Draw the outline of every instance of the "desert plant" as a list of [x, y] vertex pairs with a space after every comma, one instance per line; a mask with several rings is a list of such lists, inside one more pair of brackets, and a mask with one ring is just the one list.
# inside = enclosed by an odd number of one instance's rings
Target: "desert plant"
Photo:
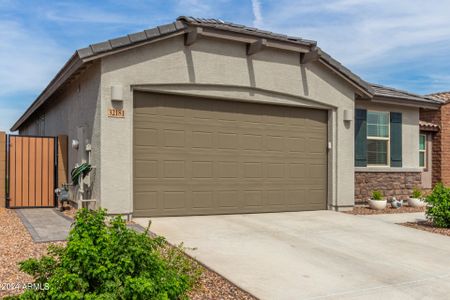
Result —
[[186, 293], [196, 282], [200, 276], [201, 268], [184, 254], [181, 248], [171, 248], [162, 237], [152, 238], [148, 236], [148, 227], [146, 232], [138, 233], [128, 228], [124, 220], [120, 217], [113, 218], [109, 223], [105, 224], [106, 210], [90, 211], [83, 209], [78, 212], [66, 246], [50, 246], [48, 255], [38, 259], [29, 259], [20, 263], [20, 269], [33, 276], [36, 284], [46, 284], [48, 289], [27, 290], [24, 294], [16, 297], [20, 299], [182, 299], [187, 298]]
[[432, 193], [425, 198], [427, 204], [426, 212], [427, 218], [431, 220], [436, 227], [441, 227], [450, 228], [450, 188], [446, 188], [442, 183], [437, 183], [433, 189]]
[[417, 198], [417, 199], [422, 197], [423, 193], [422, 190], [417, 187], [415, 187], [412, 192], [411, 197], [412, 198]]
[[372, 190], [372, 198], [370, 199], [375, 200], [383, 200], [383, 196], [382, 192], [378, 190], [374, 190], [373, 192]]

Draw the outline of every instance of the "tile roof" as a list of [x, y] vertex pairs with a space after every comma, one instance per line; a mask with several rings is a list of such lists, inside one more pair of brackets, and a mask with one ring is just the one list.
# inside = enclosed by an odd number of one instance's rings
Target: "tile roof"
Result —
[[442, 92], [426, 95], [433, 98], [438, 99], [446, 103], [450, 101], [450, 91], [446, 92]]
[[442, 100], [427, 96], [423, 96], [405, 91], [372, 83], [370, 84], [374, 91], [374, 96], [406, 100], [415, 101], [425, 102], [435, 104], [440, 104], [443, 102]]
[[195, 25], [245, 34], [263, 38], [267, 38], [313, 47], [318, 43], [315, 41], [276, 33], [229, 22], [225, 22], [219, 19], [210, 19], [181, 16], [175, 22], [159, 26], [139, 32], [134, 33], [123, 36], [98, 43], [92, 44], [87, 47], [77, 50], [78, 55], [83, 59], [120, 48], [147, 41], [162, 36], [186, 29], [190, 25]]
[[98, 43], [92, 44], [85, 48], [79, 49], [76, 51], [81, 59], [85, 59], [99, 54], [105, 53], [110, 51], [140, 43], [154, 39], [162, 36], [171, 34], [178, 31], [181, 31], [187, 28], [187, 25], [183, 22], [177, 21], [175, 22], [159, 26], [139, 32], [130, 34], [123, 36]]
[[439, 128], [439, 125], [433, 123], [420, 120], [419, 123], [420, 126], [423, 127]]
[[97, 58], [101, 55], [106, 55], [113, 53], [117, 50], [123, 50], [129, 47], [147, 42], [157, 38], [173, 34], [179, 32], [186, 32], [189, 26], [194, 26], [207, 27], [215, 29], [243, 34], [260, 38], [264, 38], [281, 41], [308, 47], [313, 51], [317, 51], [320, 63], [321, 62], [353, 84], [368, 97], [372, 98], [374, 94], [394, 98], [419, 101], [423, 101], [434, 104], [443, 102], [433, 97], [424, 97], [401, 91], [368, 83], [345, 67], [340, 63], [318, 47], [316, 41], [275, 33], [268, 31], [229, 22], [225, 22], [219, 19], [210, 19], [181, 16], [174, 22], [112, 39], [98, 43], [92, 44], [85, 48], [76, 50], [74, 55], [71, 58], [62, 68], [55, 77], [14, 125], [11, 129], [13, 131], [17, 130], [26, 119], [52, 95], [55, 90], [60, 88], [67, 79], [66, 77], [74, 74], [84, 67], [89, 61]]
[[420, 130], [429, 131], [439, 131], [440, 127], [439, 125], [433, 123], [420, 120], [419, 123]]
[[312, 40], [304, 39], [300, 37], [290, 36], [260, 29], [239, 24], [228, 22], [223, 21], [219, 19], [199, 18], [187, 16], [181, 16], [177, 18], [177, 21], [182, 21], [192, 25], [198, 25], [206, 27], [211, 27], [217, 29], [230, 31], [252, 35], [264, 38], [264, 37], [283, 41], [287, 41], [292, 43], [296, 43], [308, 46], [314, 46], [318, 43]]

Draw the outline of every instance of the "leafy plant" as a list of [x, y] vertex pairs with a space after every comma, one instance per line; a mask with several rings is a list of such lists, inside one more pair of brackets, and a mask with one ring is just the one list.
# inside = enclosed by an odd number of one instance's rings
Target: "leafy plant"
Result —
[[20, 263], [20, 269], [33, 276], [36, 284], [47, 284], [48, 289], [28, 290], [15, 299], [187, 299], [186, 292], [193, 287], [201, 274], [201, 268], [183, 253], [182, 246], [176, 247], [170, 247], [162, 237], [152, 238], [148, 236], [148, 229], [143, 233], [138, 233], [128, 228], [125, 222], [120, 216], [112, 219], [109, 224], [105, 224], [106, 210], [90, 211], [82, 208], [77, 214], [75, 222], [69, 236], [67, 246], [49, 246], [48, 255], [38, 259], [29, 259]]
[[383, 200], [383, 196], [382, 192], [378, 190], [374, 190], [373, 192], [372, 190], [372, 200]]
[[435, 186], [431, 194], [427, 196], [425, 200], [428, 203], [426, 211], [427, 218], [431, 220], [435, 226], [440, 227], [450, 228], [450, 188], [446, 188], [442, 183], [435, 184]]
[[417, 198], [417, 199], [422, 197], [423, 193], [422, 190], [417, 187], [415, 187], [412, 192], [411, 197], [412, 198]]

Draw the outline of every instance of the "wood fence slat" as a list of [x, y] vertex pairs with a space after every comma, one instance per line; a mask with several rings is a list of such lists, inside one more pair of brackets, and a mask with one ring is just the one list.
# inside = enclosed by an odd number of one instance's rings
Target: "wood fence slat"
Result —
[[49, 206], [49, 188], [48, 190], [49, 184], [49, 139], [43, 139], [43, 148], [42, 153], [43, 159], [42, 163], [43, 167], [42, 184], [42, 206]]
[[36, 138], [32, 137], [29, 142], [29, 162], [30, 160], [29, 169], [29, 205], [32, 206], [37, 206], [36, 199]]
[[26, 137], [22, 139], [22, 202], [22, 206], [30, 206], [29, 201], [29, 147], [29, 139], [30, 138]]
[[38, 138], [36, 141], [36, 206], [41, 206], [42, 204], [42, 175], [43, 177], [42, 170], [42, 151], [43, 147], [42, 138]]
[[10, 135], [10, 140], [9, 157], [10, 161], [9, 168], [9, 188], [10, 204], [9, 202], [10, 207], [14, 207], [17, 205], [16, 202], [16, 141], [15, 137], [11, 136]]
[[23, 153], [22, 144], [22, 139], [20, 138], [16, 138], [16, 183], [15, 187], [16, 191], [16, 206], [22, 206], [22, 184], [23, 180], [22, 173], [22, 164], [23, 160], [22, 151]]
[[6, 207], [6, 155], [6, 136], [5, 132], [0, 131], [0, 207]]
[[55, 140], [56, 139], [53, 138], [49, 139], [49, 152], [48, 150], [49, 156], [49, 188], [48, 186], [49, 194], [49, 198], [48, 196], [49, 201], [48, 206], [53, 206], [54, 204], [54, 192], [55, 184], [54, 180], [55, 170]]
[[60, 187], [69, 181], [68, 178], [68, 136], [66, 135], [59, 135], [57, 139], [58, 147], [58, 159], [57, 163], [58, 167], [58, 179], [57, 186]]

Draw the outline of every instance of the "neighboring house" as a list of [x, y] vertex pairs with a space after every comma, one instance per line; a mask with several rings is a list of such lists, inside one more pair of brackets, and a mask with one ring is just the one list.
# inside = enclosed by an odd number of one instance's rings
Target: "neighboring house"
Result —
[[442, 92], [429, 95], [427, 96], [442, 101], [442, 104], [439, 110], [420, 109], [421, 129], [421, 134], [425, 134], [427, 141], [427, 146], [432, 147], [432, 151], [428, 151], [427, 169], [428, 168], [432, 170], [432, 186], [438, 182], [442, 182], [446, 185], [450, 185], [450, 104], [450, 92]]
[[372, 189], [383, 189], [387, 195], [405, 197], [415, 185], [421, 185], [419, 158], [419, 107], [438, 109], [440, 101], [366, 83], [316, 46], [316, 42], [259, 30], [218, 20], [180, 17], [176, 22], [89, 46], [76, 52], [11, 130], [30, 135], [67, 135], [80, 141], [80, 148], [69, 150], [69, 168], [87, 157], [84, 144], [92, 145], [91, 160], [96, 167], [93, 197], [112, 214], [125, 214], [137, 216], [164, 216], [293, 211], [326, 209], [341, 210], [350, 209], [357, 199], [366, 198]]
[[[431, 189], [431, 173], [424, 162], [432, 156], [424, 153], [425, 147], [424, 135], [419, 135], [419, 108], [427, 109], [436, 113], [441, 101], [430, 97], [426, 97], [384, 86], [373, 84], [374, 96], [370, 101], [357, 99], [355, 104], [356, 108], [355, 129], [355, 200], [358, 202], [366, 200], [370, 195], [371, 191], [376, 190], [382, 191], [384, 195], [390, 198], [395, 196], [400, 199], [404, 199], [410, 196], [411, 191], [414, 187]], [[433, 128], [429, 130], [433, 132], [437, 128]], [[431, 144], [427, 147], [431, 152]]]

